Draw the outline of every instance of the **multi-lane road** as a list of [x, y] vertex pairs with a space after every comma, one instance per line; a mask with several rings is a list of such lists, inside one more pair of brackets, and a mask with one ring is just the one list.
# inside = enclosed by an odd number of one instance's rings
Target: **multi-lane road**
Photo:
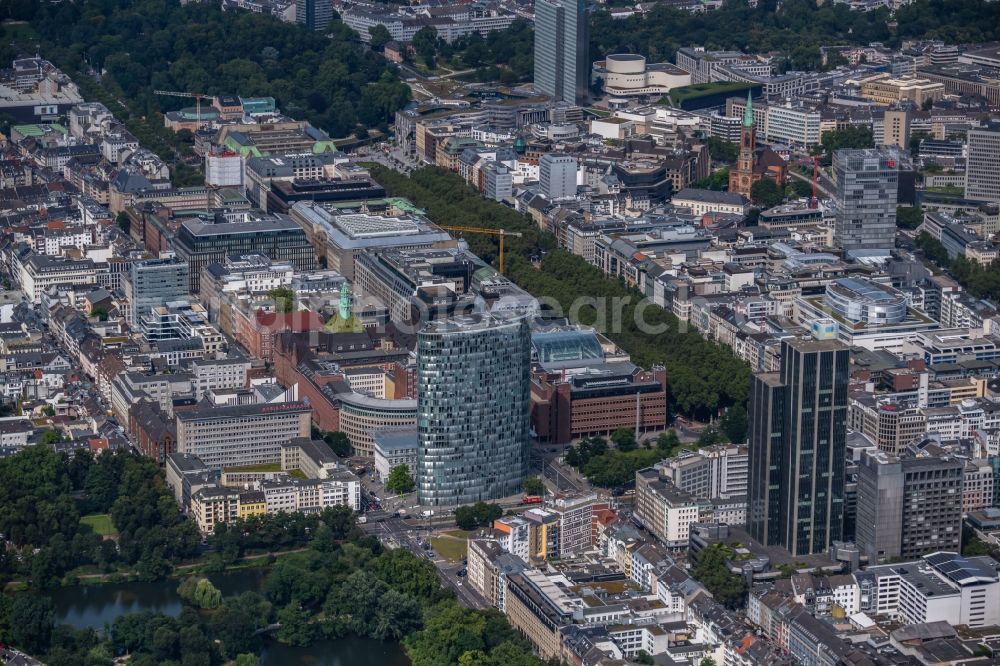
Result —
[[432, 536], [432, 532], [416, 518], [408, 519], [392, 517], [379, 522], [369, 522], [361, 525], [365, 532], [378, 538], [389, 548], [405, 548], [417, 557], [429, 559], [435, 566], [444, 584], [454, 590], [458, 599], [464, 606], [475, 609], [487, 609], [490, 605], [466, 585], [467, 578], [457, 576], [457, 572], [465, 566], [460, 563], [453, 563], [437, 555], [430, 556], [421, 544]]
[[544, 478], [550, 481], [557, 491], [564, 492], [577, 492], [585, 489], [585, 482], [580, 479], [579, 476], [559, 464], [555, 461], [551, 461], [546, 466], [544, 470]]

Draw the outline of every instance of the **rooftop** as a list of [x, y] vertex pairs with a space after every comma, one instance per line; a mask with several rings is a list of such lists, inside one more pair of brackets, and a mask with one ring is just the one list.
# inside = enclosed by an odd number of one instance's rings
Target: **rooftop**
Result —
[[208, 223], [198, 220], [189, 220], [182, 223], [182, 227], [194, 236], [199, 237], [242, 234], [257, 234], [270, 231], [301, 231], [301, 227], [286, 216], [276, 214], [271, 218], [242, 222]]
[[308, 403], [300, 402], [288, 402], [282, 403], [252, 404], [245, 405], [209, 406], [201, 405], [192, 409], [177, 411], [177, 417], [179, 421], [192, 421], [247, 417], [263, 415], [310, 412], [311, 408]]
[[834, 280], [834, 287], [858, 299], [870, 302], [886, 303], [896, 301], [902, 298], [901, 294], [892, 288], [882, 284], [850, 277]]
[[460, 316], [446, 319], [428, 321], [420, 332], [420, 335], [439, 335], [459, 333], [471, 333], [485, 331], [506, 326], [520, 325], [521, 319], [506, 319], [487, 313], [477, 313], [469, 315]]
[[963, 557], [954, 553], [940, 552], [925, 556], [924, 560], [939, 572], [957, 585], [964, 586], [969, 584], [994, 582], [998, 580], [998, 569], [1000, 569], [1000, 563], [990, 557]]
[[416, 427], [411, 428], [389, 429], [376, 430], [372, 432], [372, 437], [376, 448], [385, 452], [411, 449], [415, 451], [418, 447], [418, 432]]
[[746, 200], [741, 194], [726, 192], [693, 188], [685, 188], [672, 195], [672, 199], [675, 203], [679, 201], [691, 201], [741, 206], [746, 204]]

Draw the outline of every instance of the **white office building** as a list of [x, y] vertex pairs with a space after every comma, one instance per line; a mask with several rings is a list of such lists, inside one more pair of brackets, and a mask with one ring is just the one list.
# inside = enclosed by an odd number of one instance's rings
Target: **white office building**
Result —
[[577, 159], [569, 155], [553, 153], [546, 153], [539, 161], [539, 181], [542, 194], [551, 201], [559, 199], [575, 197], [577, 190]]
[[936, 552], [914, 562], [871, 567], [855, 575], [859, 582], [862, 598], [861, 609], [869, 614], [885, 615], [907, 624], [943, 621], [953, 625], [964, 625], [974, 628], [1000, 624], [1000, 563], [988, 556], [964, 557], [954, 553]]
[[1000, 201], [1000, 144], [1000, 125], [992, 125], [988, 127], [968, 128], [968, 157], [966, 171], [965, 198], [975, 200]]
[[767, 107], [766, 135], [769, 141], [784, 143], [799, 147], [807, 147], [817, 145], [821, 142], [820, 128], [822, 117], [819, 111], [803, 106], [794, 106], [789, 102], [783, 105], [772, 105]]
[[218, 187], [237, 187], [242, 189], [244, 185], [244, 179], [243, 158], [237, 153], [227, 149], [214, 149], [205, 154], [205, 181], [206, 185]]
[[375, 470], [379, 479], [384, 482], [394, 468], [400, 465], [405, 465], [409, 471], [412, 478], [416, 478], [416, 470], [418, 455], [418, 442], [417, 429], [410, 427], [404, 428], [375, 430], [372, 434]]

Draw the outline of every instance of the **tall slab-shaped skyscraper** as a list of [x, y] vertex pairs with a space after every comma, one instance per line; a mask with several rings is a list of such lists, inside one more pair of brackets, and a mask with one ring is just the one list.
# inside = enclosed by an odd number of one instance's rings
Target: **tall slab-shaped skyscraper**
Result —
[[782, 341], [781, 373], [760, 373], [753, 378], [750, 407], [750, 457], [748, 531], [753, 538], [766, 545], [784, 547], [795, 556], [825, 552], [832, 543], [843, 538], [844, 514], [845, 460], [849, 347], [835, 340], [790, 339]]
[[585, 103], [589, 94], [589, 81], [591, 64], [589, 60], [589, 26], [587, 9], [583, 0], [536, 0], [535, 9], [534, 86], [538, 92], [551, 96], [554, 100], [577, 104]]

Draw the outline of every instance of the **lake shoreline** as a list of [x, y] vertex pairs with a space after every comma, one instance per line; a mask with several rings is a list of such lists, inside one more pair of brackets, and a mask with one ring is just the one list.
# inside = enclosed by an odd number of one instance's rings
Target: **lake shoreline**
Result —
[[[183, 573], [179, 576], [151, 582], [127, 581], [94, 583], [56, 588], [51, 591], [56, 624], [64, 624], [79, 629], [91, 628], [102, 633], [116, 618], [129, 613], [155, 612], [173, 616], [179, 615], [183, 605], [176, 591], [180, 578], [186, 577]], [[261, 666], [412, 666], [402, 644], [358, 637], [318, 640], [305, 647], [291, 646], [267, 637], [259, 655]], [[209, 574], [195, 574], [208, 578], [227, 597], [250, 591], [261, 592], [269, 567], [263, 566]]]

